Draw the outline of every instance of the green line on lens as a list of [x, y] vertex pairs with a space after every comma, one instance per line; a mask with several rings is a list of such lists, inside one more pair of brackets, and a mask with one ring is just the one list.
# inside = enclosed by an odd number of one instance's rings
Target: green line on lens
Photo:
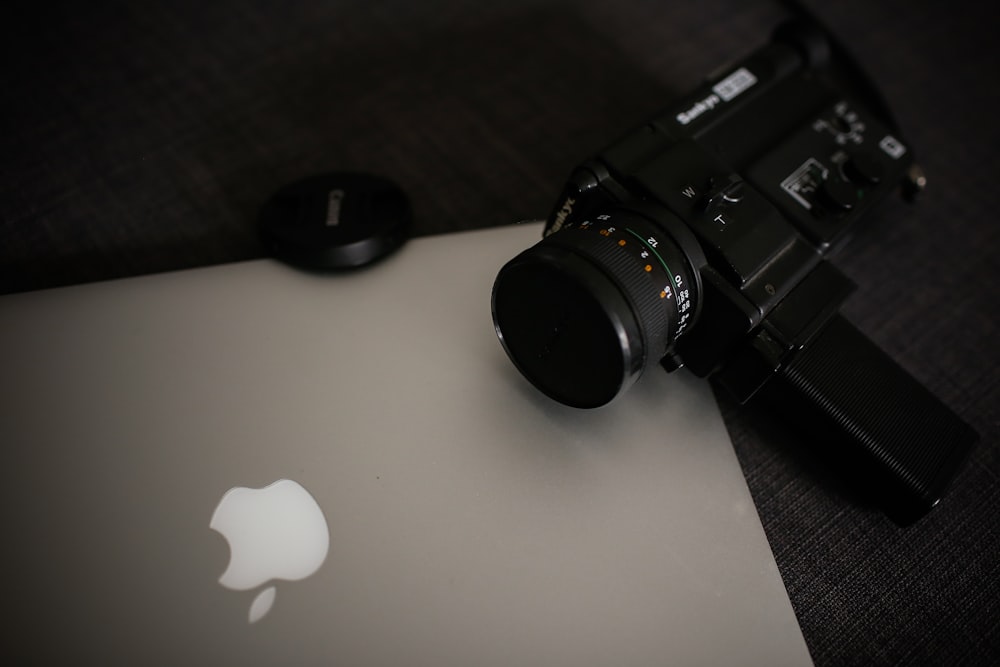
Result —
[[625, 228], [627, 232], [633, 235], [653, 253], [659, 261], [667, 273], [672, 285], [675, 290], [679, 289], [676, 283], [674, 275], [658, 252], [649, 244], [647, 240], [629, 228]]

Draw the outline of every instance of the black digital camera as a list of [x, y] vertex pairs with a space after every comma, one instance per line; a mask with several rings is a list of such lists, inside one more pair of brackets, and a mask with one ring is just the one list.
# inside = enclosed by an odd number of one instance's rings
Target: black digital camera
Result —
[[825, 259], [847, 240], [865, 214], [893, 191], [916, 192], [924, 185], [910, 145], [902, 138], [880, 96], [853, 61], [825, 32], [808, 23], [781, 25], [770, 42], [575, 169], [546, 224], [543, 240], [504, 265], [492, 291], [493, 319], [503, 347], [518, 369], [543, 393], [572, 407], [591, 408], [609, 403], [655, 363], [672, 370], [684, 366], [702, 378], [711, 376], [742, 403], [759, 393], [778, 396], [781, 410], [845, 445], [843, 454], [856, 454], [889, 514], [903, 523], [921, 515], [936, 503], [976, 437], [974, 431], [837, 313], [854, 285]]

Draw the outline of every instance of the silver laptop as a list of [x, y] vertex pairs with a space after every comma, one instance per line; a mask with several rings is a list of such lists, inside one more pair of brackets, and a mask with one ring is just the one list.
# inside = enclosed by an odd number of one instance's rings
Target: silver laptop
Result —
[[314, 276], [265, 260], [3, 297], [0, 301], [0, 436], [3, 455], [3, 658], [110, 664], [570, 665], [809, 664], [810, 658], [709, 387], [682, 374], [651, 373], [617, 403], [593, 412], [563, 407], [537, 393], [509, 363], [493, 331], [488, 295], [499, 266], [540, 237], [540, 226], [530, 225], [418, 239], [377, 266], [347, 275]]

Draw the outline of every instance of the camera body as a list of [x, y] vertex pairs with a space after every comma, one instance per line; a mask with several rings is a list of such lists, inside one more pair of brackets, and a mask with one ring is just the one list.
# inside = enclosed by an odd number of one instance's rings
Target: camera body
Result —
[[854, 285], [825, 259], [846, 243], [871, 209], [894, 192], [915, 193], [923, 184], [910, 147], [900, 136], [885, 105], [860, 70], [827, 35], [811, 25], [787, 24], [767, 44], [574, 169], [546, 224], [543, 241], [501, 268], [493, 293], [493, 312], [498, 334], [510, 358], [531, 382], [554, 399], [579, 407], [597, 407], [613, 399], [656, 362], [671, 370], [684, 366], [699, 376], [712, 377], [743, 403], [765, 388], [781, 410], [832, 439], [878, 488], [884, 508], [904, 523], [932, 508], [976, 437], [972, 430], [837, 313]]
[[[700, 283], [699, 310], [686, 320], [697, 322], [681, 334], [664, 359], [669, 366], [685, 366], [699, 376], [721, 373], [741, 401], [748, 399], [770, 375], [755, 372], [745, 355], [756, 356], [753, 339], [768, 334], [790, 352], [807, 332], [808, 324], [821, 327], [854, 287], [823, 259], [847, 240], [868, 211], [901, 185], [913, 164], [911, 151], [863, 101], [821, 74], [824, 63], [808, 63], [804, 53], [828, 54], [816, 34], [804, 32], [799, 39], [818, 41], [811, 49], [777, 40], [681, 100], [574, 171], [544, 230], [547, 236], [619, 207], [654, 220], [667, 215], [678, 217], [697, 240], [678, 239], [696, 259], [692, 277]], [[779, 305], [794, 303], [802, 331], [794, 332], [773, 316]], [[792, 295], [806, 287], [813, 291], [807, 299]]]

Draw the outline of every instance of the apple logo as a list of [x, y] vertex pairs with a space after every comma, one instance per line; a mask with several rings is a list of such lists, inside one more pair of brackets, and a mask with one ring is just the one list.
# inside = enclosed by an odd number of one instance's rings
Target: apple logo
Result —
[[[226, 588], [242, 591], [250, 590], [276, 579], [291, 581], [301, 580], [315, 573], [326, 559], [329, 545], [329, 531], [324, 515], [314, 498], [299, 483], [286, 479], [281, 479], [263, 488], [233, 487], [225, 493], [216, 508], [210, 522], [210, 528], [220, 533], [228, 542], [230, 549], [230, 562], [218, 581]], [[250, 607], [249, 622], [254, 624], [268, 613], [275, 599], [275, 588], [273, 584], [257, 595]]]

